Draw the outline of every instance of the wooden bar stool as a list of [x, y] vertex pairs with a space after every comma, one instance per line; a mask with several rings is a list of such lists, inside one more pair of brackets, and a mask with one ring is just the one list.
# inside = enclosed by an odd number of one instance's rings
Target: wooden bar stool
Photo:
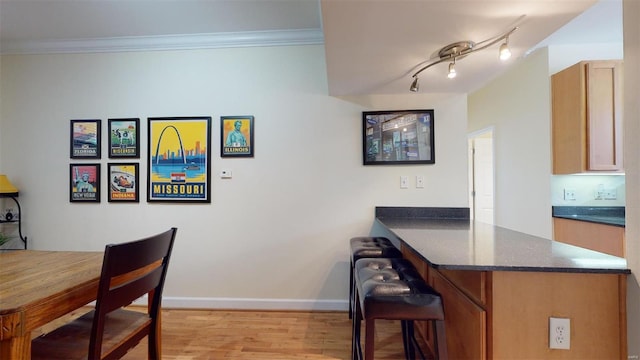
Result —
[[361, 344], [361, 321], [365, 319], [364, 360], [374, 360], [375, 319], [401, 320], [403, 343], [406, 359], [415, 359], [416, 348], [424, 360], [424, 355], [417, 342], [414, 335], [414, 320], [430, 321], [432, 326], [434, 339], [432, 353], [436, 359], [448, 359], [444, 319], [444, 310], [441, 296], [422, 279], [420, 275], [407, 259], [399, 259], [365, 258], [357, 261], [354, 268], [355, 294], [355, 306], [353, 315], [352, 342], [352, 360], [363, 360]]
[[350, 260], [350, 272], [349, 295], [349, 318], [352, 318], [354, 305], [354, 265], [357, 260], [363, 258], [398, 258], [402, 257], [400, 250], [392, 244], [390, 240], [384, 237], [366, 237], [355, 237], [350, 239], [350, 249], [351, 253]]

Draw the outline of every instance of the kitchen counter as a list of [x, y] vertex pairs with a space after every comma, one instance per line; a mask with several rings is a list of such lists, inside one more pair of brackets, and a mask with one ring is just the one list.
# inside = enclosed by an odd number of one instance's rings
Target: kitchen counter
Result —
[[552, 206], [552, 217], [568, 219], [615, 226], [625, 227], [625, 207], [599, 207], [577, 206]]
[[[469, 208], [385, 208], [376, 208], [376, 215], [371, 234], [375, 236], [386, 236], [401, 248], [403, 256], [414, 264], [423, 278], [442, 296], [446, 313], [445, 318], [447, 332], [456, 335], [448, 338], [448, 357], [458, 359], [572, 359], [627, 359], [626, 310], [626, 278], [629, 273], [625, 259], [491, 225], [469, 220]], [[549, 321], [551, 317], [569, 318], [571, 322], [571, 348], [567, 350], [549, 349]], [[425, 341], [429, 340], [426, 329], [419, 326], [419, 332]]]
[[[375, 221], [400, 241], [415, 251], [433, 268], [441, 269], [503, 271], [573, 272], [580, 273], [630, 273], [625, 259], [586, 249], [488, 224], [472, 221], [448, 209], [446, 213], [438, 214], [433, 211], [429, 214], [415, 212], [417, 208], [412, 213], [389, 211], [389, 208], [377, 208]], [[404, 217], [410, 213], [413, 217]]]

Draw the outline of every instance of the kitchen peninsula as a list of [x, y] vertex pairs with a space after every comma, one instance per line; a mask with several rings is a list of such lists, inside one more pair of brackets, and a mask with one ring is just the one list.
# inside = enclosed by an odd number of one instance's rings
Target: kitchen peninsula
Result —
[[[627, 359], [626, 328], [626, 277], [629, 272], [625, 259], [483, 223], [469, 221], [469, 208], [412, 208], [378, 207], [371, 235], [387, 237], [400, 247], [405, 257], [412, 261], [424, 278], [444, 297], [449, 356], [459, 359]], [[570, 319], [570, 349], [550, 349], [550, 330], [549, 321], [551, 317]]]

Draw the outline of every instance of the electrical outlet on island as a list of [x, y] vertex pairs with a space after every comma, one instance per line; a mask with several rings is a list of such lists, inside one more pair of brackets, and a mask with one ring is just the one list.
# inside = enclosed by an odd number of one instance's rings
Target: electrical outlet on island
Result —
[[549, 349], [559, 349], [570, 350], [570, 318], [561, 318], [549, 317]]

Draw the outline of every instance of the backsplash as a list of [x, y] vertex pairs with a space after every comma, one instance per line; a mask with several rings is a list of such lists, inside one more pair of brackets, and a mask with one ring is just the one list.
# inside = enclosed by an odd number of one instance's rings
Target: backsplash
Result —
[[551, 179], [552, 206], [625, 206], [625, 175], [553, 175]]

